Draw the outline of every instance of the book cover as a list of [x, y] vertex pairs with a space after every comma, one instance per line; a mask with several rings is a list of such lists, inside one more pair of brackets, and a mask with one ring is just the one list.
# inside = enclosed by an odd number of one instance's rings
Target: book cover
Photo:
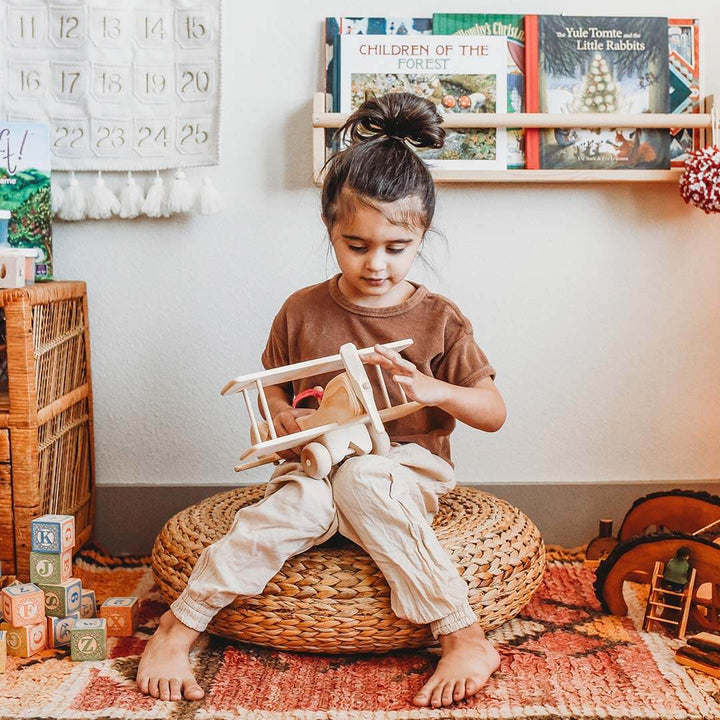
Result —
[[[526, 80], [528, 87], [526, 98], [529, 112], [568, 113], [664, 113], [669, 112], [668, 18], [638, 17], [537, 16], [526, 23]], [[589, 128], [541, 129], [528, 138], [528, 167], [575, 169], [665, 169], [670, 167], [670, 139], [668, 130], [628, 128], [593, 129]], [[530, 41], [529, 28], [537, 35]], [[536, 148], [530, 149], [530, 141], [537, 142]]]
[[52, 216], [50, 178], [51, 155], [49, 126], [43, 123], [23, 122], [0, 122], [0, 209], [10, 211], [11, 215], [8, 226], [8, 244], [13, 247], [28, 248], [37, 248], [39, 252], [35, 262], [36, 268], [36, 281], [52, 280]]
[[[695, 19], [683, 19], [671, 18], [668, 22], [669, 54], [669, 100], [671, 113], [699, 113], [701, 109], [699, 34], [699, 21]], [[701, 147], [700, 129], [675, 128], [670, 130], [671, 140], [670, 144], [671, 166], [682, 167], [689, 153]]]
[[[370, 96], [380, 96], [390, 92], [410, 92], [428, 99], [436, 105], [441, 115], [507, 112], [506, 65], [507, 42], [503, 36], [441, 36], [401, 39], [390, 37], [368, 37], [348, 35], [341, 38], [341, 74], [340, 95], [342, 112], [351, 112]], [[419, 154], [431, 167], [450, 169], [506, 169], [506, 131], [492, 128], [487, 129], [447, 130], [444, 148], [418, 150]]]
[[325, 17], [325, 70], [327, 102], [327, 109], [331, 112], [339, 112], [339, 66], [340, 62], [339, 51], [339, 39], [341, 35], [427, 35], [432, 34], [432, 17]]
[[[507, 45], [507, 109], [509, 113], [524, 112], [525, 90], [524, 70], [525, 66], [525, 43], [524, 16], [513, 14], [483, 14], [437, 13], [433, 16], [433, 33], [439, 35], [493, 35], [506, 37]], [[507, 168], [516, 169], [525, 168], [524, 128], [507, 128]]]

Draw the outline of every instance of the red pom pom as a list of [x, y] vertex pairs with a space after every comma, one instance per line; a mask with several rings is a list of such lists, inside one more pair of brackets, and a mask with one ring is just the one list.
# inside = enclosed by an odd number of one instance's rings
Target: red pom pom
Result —
[[720, 212], [720, 148], [715, 145], [692, 152], [685, 164], [685, 169], [679, 180], [680, 193], [686, 203], [694, 205], [703, 210], [706, 214]]

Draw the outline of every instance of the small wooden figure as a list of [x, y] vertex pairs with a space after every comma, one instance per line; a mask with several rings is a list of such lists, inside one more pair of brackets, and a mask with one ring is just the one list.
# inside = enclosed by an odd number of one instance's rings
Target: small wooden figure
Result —
[[61, 646], [70, 645], [71, 631], [76, 620], [80, 619], [80, 613], [76, 612], [71, 615], [63, 618], [47, 617], [47, 647], [56, 648]]
[[94, 618], [97, 614], [97, 608], [95, 591], [90, 589], [82, 589], [80, 615], [81, 618]]
[[42, 589], [31, 582], [24, 584], [14, 584], [0, 590], [4, 620], [11, 625], [17, 627], [36, 624], [42, 620], [44, 624], [44, 597]]
[[[665, 626], [670, 631], [675, 630], [677, 637], [683, 639], [685, 636], [690, 608], [692, 602], [696, 573], [694, 569], [689, 569], [689, 577], [685, 583], [665, 580], [666, 567], [661, 562], [657, 561], [654, 566], [644, 619], [643, 628], [646, 632], [652, 631], [655, 624], [659, 623]], [[667, 575], [679, 579], [680, 575], [674, 575], [671, 570]], [[687, 558], [689, 551], [686, 547], [679, 549], [688, 551], [682, 555]]]
[[71, 578], [65, 582], [53, 584], [44, 584], [40, 585], [44, 593], [44, 600], [45, 614], [49, 616], [62, 618], [80, 610], [82, 586], [80, 578]]
[[5, 672], [6, 668], [7, 648], [7, 631], [4, 630], [0, 630], [0, 673]]
[[0, 624], [0, 629], [6, 631], [7, 645], [7, 654], [20, 657], [29, 657], [38, 652], [46, 647], [47, 628], [44, 618], [42, 622], [32, 625], [17, 627], [4, 623]]
[[61, 553], [39, 553], [34, 551], [30, 553], [30, 576], [31, 582], [38, 584], [59, 584], [71, 578], [72, 574], [72, 550], [69, 549]]
[[102, 618], [76, 620], [71, 631], [71, 657], [73, 661], [105, 660], [106, 656], [107, 636], [106, 620]]
[[116, 637], [129, 636], [133, 634], [137, 627], [138, 597], [111, 597], [104, 602], [100, 608], [100, 617], [104, 618], [107, 622], [107, 635]]
[[42, 553], [60, 553], [73, 548], [75, 541], [75, 520], [73, 515], [46, 514], [31, 521], [32, 551]]

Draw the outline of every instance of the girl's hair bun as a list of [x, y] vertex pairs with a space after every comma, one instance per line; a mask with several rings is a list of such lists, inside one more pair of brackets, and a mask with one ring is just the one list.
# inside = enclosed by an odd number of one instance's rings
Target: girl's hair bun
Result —
[[428, 100], [409, 93], [390, 93], [379, 97], [372, 97], [364, 102], [350, 117], [340, 131], [341, 135], [352, 143], [377, 138], [390, 138], [407, 141], [418, 148], [438, 148], [444, 145], [445, 131], [441, 126], [442, 118], [433, 103]]

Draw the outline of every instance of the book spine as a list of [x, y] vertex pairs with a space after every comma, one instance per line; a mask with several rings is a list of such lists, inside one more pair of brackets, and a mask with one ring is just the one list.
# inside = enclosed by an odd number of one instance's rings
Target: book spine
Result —
[[[538, 15], [526, 15], [524, 23], [525, 35], [525, 108], [527, 113], [539, 113], [539, 86], [538, 82], [539, 64], [538, 31]], [[525, 134], [526, 169], [539, 169], [540, 165], [539, 138], [539, 128], [526, 128]]]

